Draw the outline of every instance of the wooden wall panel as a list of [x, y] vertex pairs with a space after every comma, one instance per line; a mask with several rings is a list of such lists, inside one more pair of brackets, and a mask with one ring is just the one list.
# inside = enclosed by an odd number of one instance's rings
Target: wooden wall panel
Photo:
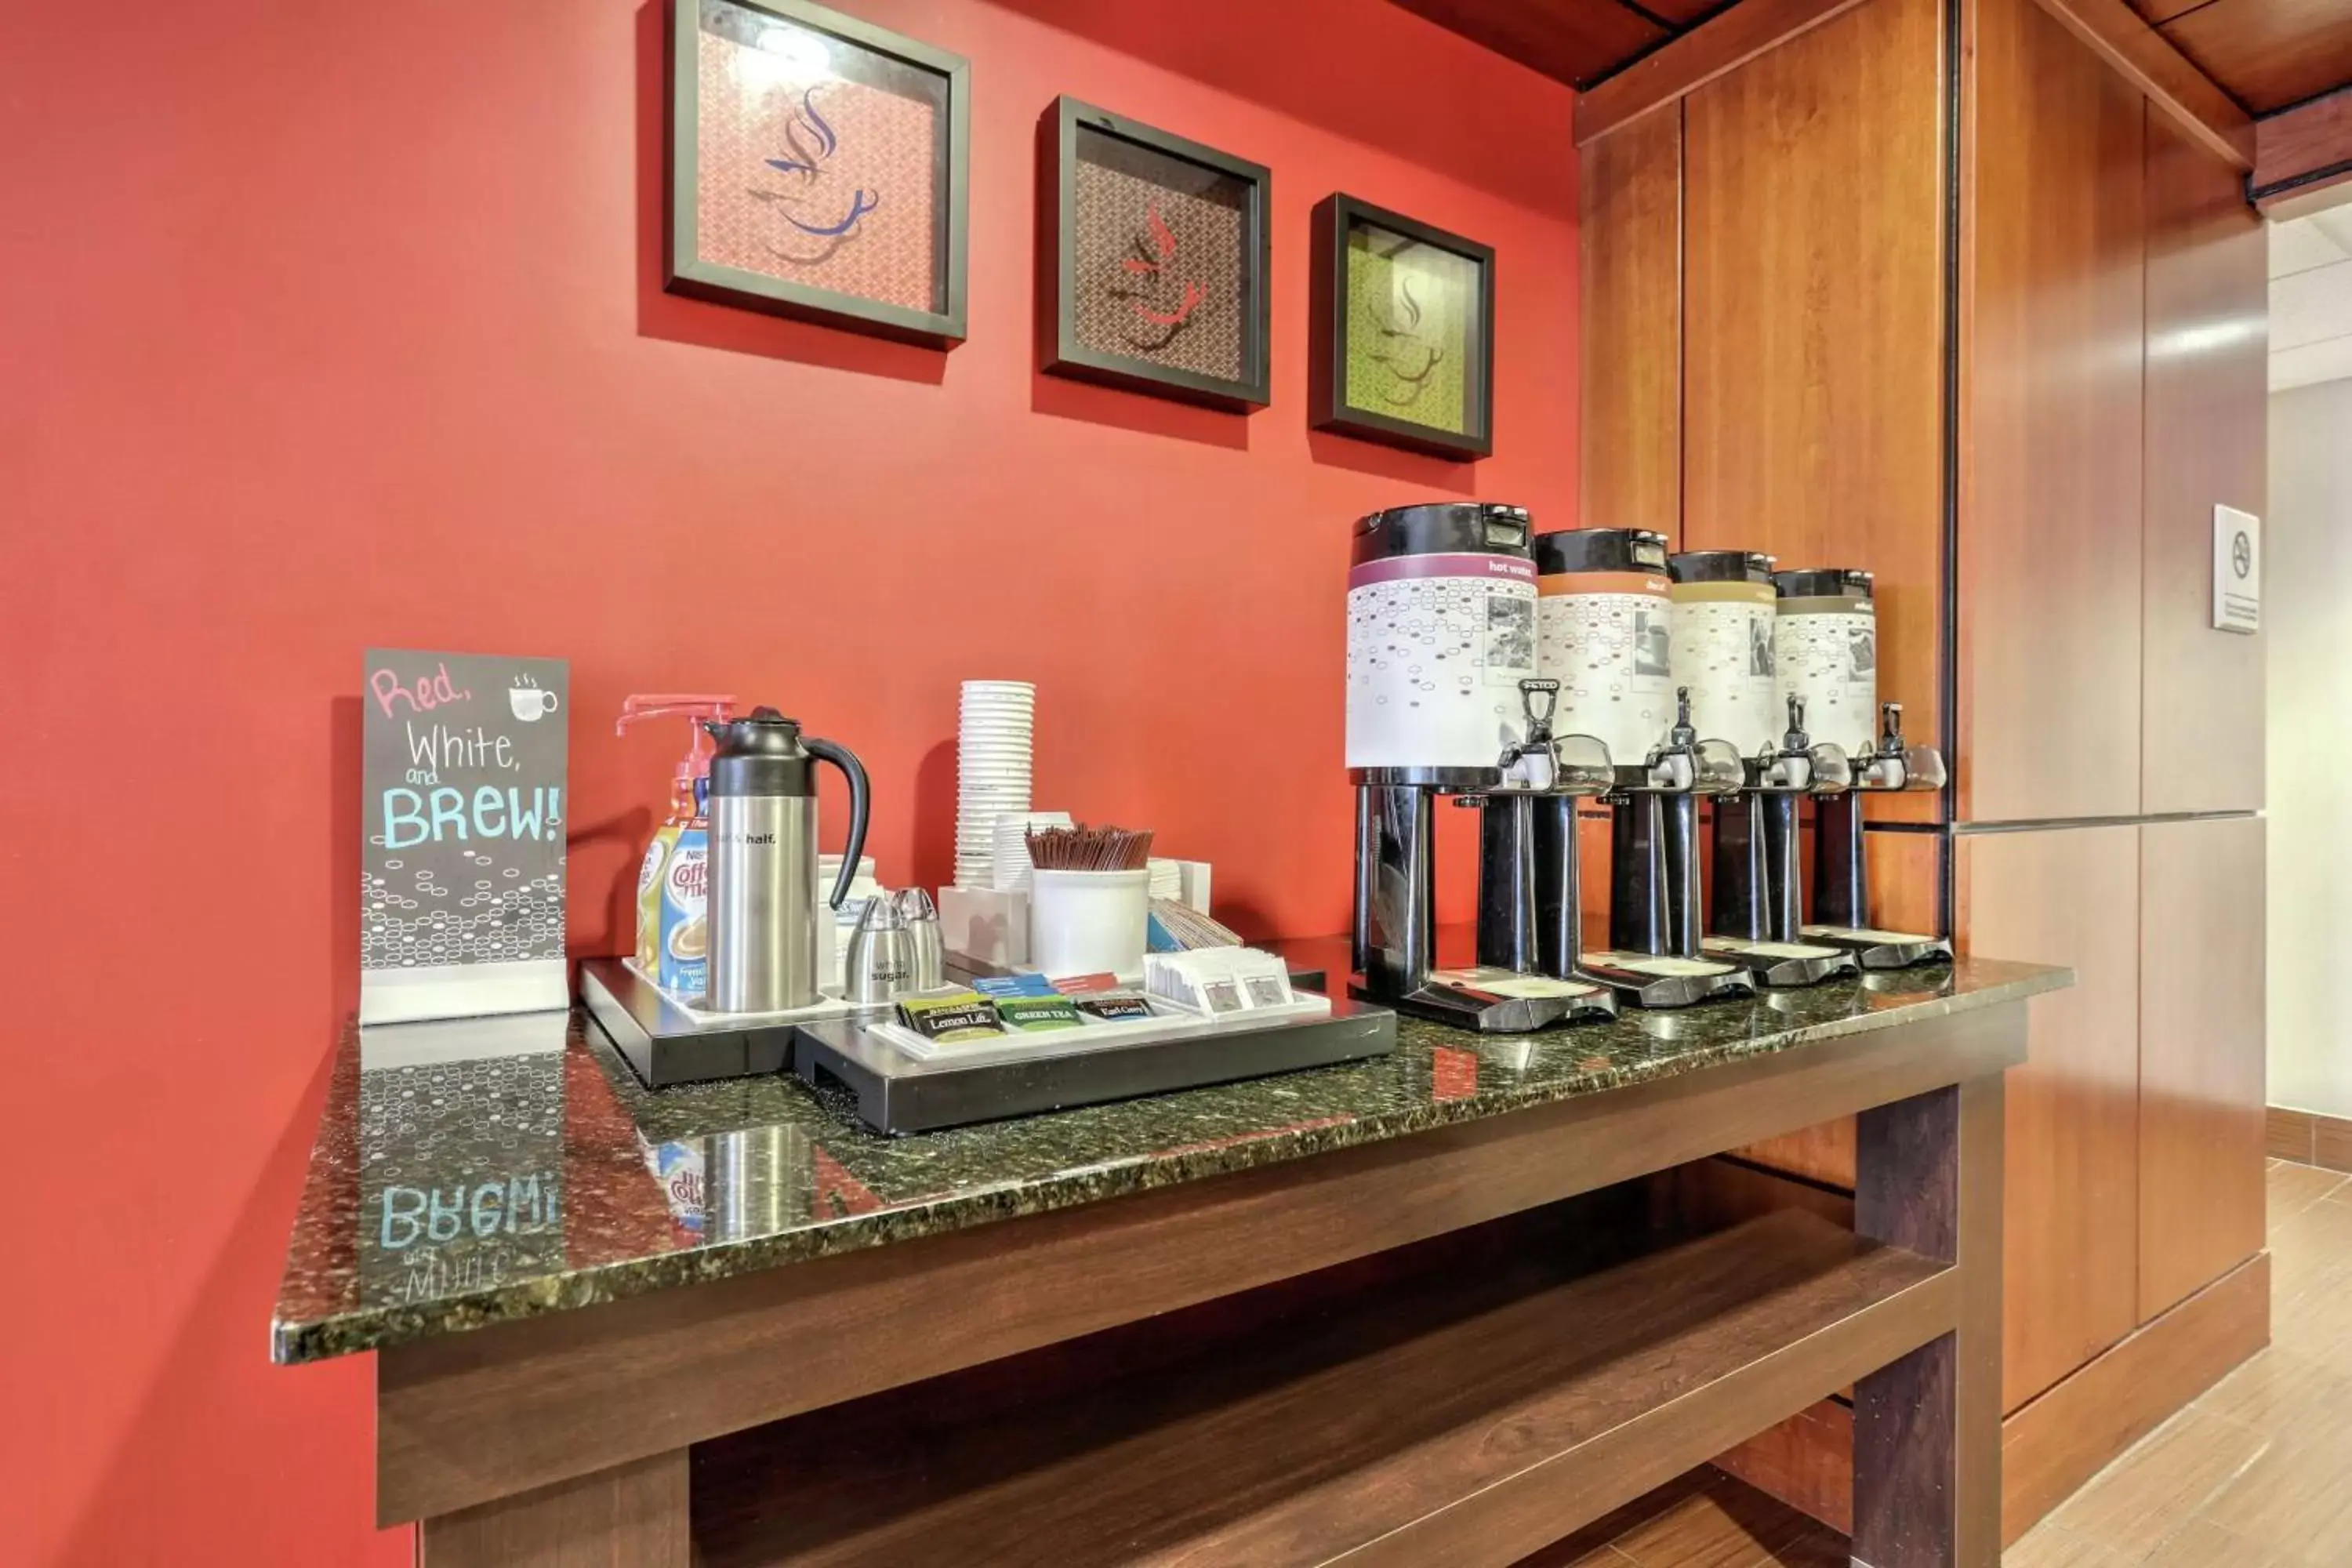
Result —
[[1971, 911], [1966, 944], [1971, 953], [2070, 965], [2078, 972], [2075, 987], [2036, 999], [2032, 1010], [2029, 1061], [2009, 1073], [2005, 1241], [2004, 1409], [2014, 1409], [2130, 1332], [2139, 1321], [2137, 1281], [2138, 1038], [2138, 826], [2124, 825], [1962, 837], [1957, 846], [1965, 864]]
[[[1884, 929], [1932, 931], [1941, 930], [1939, 912], [1939, 836], [1922, 833], [1873, 832], [1866, 837], [1872, 896], [1871, 922]], [[1854, 1182], [1854, 1123], [1853, 1118], [1842, 1118], [1735, 1151], [1743, 1159], [1813, 1181], [1851, 1190]]]
[[[1941, 587], [1940, 451], [1943, 319], [1940, 9], [1936, 0], [1869, 0], [1699, 88], [1684, 101], [1685, 178], [1684, 468], [1684, 547], [1765, 549], [1789, 565], [1857, 565], [1878, 574], [1881, 695], [1905, 703], [1911, 733], [1936, 735]], [[1936, 795], [1874, 801], [1874, 816], [1933, 815]]]
[[2142, 810], [2148, 813], [2260, 808], [2264, 795], [2264, 647], [2262, 640], [2210, 627], [2211, 518], [2217, 501], [2262, 514], [2265, 493], [2267, 268], [2264, 226], [2245, 202], [2241, 174], [2180, 135], [2150, 110], [2147, 146], [2145, 523], [2143, 539]]
[[1975, 0], [1976, 41], [1971, 186], [1964, 193], [1973, 283], [1964, 322], [1960, 552], [1961, 734], [1957, 775], [1963, 819], [2005, 821], [2131, 815], [2139, 811], [2142, 420], [2143, 100], [2033, 0]]
[[1580, 158], [1581, 460], [1579, 526], [1645, 528], [1678, 539], [1681, 510], [1681, 370], [1682, 125], [1678, 107], [1653, 113], [1582, 149]]
[[1936, 933], [1944, 931], [1939, 908], [1940, 835], [1929, 833], [1877, 831], [1865, 833], [1872, 923], [1883, 929]]
[[2259, 817], [2147, 825], [2141, 828], [2140, 1041], [2138, 1106], [2138, 1317], [2147, 1321], [2239, 1265], [2263, 1248], [2264, 1235], [2264, 824]]

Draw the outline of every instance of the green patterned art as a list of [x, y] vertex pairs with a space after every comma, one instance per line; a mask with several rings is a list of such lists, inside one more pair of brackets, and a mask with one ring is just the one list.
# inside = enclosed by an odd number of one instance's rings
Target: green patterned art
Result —
[[1476, 313], [1481, 268], [1476, 261], [1369, 224], [1357, 224], [1348, 231], [1346, 401], [1349, 406], [1454, 434], [1467, 433], [1472, 413], [1466, 396], [1475, 370], [1471, 324]]

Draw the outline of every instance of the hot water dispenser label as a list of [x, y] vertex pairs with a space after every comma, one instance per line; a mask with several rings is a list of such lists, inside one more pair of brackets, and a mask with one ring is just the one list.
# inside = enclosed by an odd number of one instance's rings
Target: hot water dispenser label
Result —
[[1545, 677], [1560, 681], [1556, 733], [1591, 735], [1601, 741], [1616, 766], [1638, 764], [1664, 740], [1675, 717], [1671, 661], [1672, 609], [1666, 579], [1638, 573], [1576, 573], [1548, 575], [1538, 580], [1538, 663]]
[[1700, 739], [1729, 742], [1744, 756], [1755, 756], [1761, 748], [1776, 747], [1786, 729], [1786, 711], [1778, 693], [1774, 596], [1769, 584], [1699, 583], [1675, 585], [1672, 664], [1675, 682], [1690, 689], [1693, 724]]
[[362, 707], [361, 942], [362, 1025], [564, 1006], [565, 869], [568, 667], [563, 660], [373, 649], [365, 655]]
[[1357, 565], [1349, 574], [1346, 760], [1349, 767], [1494, 767], [1503, 749], [1519, 739], [1525, 724], [1519, 682], [1537, 674], [1536, 581], [1532, 562], [1478, 552], [1390, 557]]
[[1807, 732], [1815, 742], [1832, 742], [1855, 755], [1873, 747], [1877, 734], [1876, 624], [1869, 598], [1840, 597], [1781, 599], [1774, 629], [1774, 648], [1782, 693], [1803, 700]]

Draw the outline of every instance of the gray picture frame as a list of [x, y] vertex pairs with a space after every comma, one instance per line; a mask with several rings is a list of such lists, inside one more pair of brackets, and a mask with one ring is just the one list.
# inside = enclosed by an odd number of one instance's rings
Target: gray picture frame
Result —
[[942, 309], [924, 311], [832, 289], [799, 284], [708, 260], [699, 252], [698, 129], [701, 113], [696, 44], [703, 0], [670, 0], [668, 10], [667, 192], [665, 287], [670, 292], [939, 348], [952, 347], [967, 337], [967, 273], [970, 142], [970, 64], [966, 58], [805, 0], [727, 0], [740, 9], [761, 13], [944, 79], [946, 86], [944, 188], [939, 195]]
[[[1271, 170], [1064, 95], [1046, 109], [1039, 124], [1038, 342], [1040, 368], [1048, 373], [1243, 414], [1269, 405], [1270, 395]], [[1087, 346], [1077, 336], [1076, 186], [1082, 130], [1233, 178], [1247, 188], [1243, 244], [1242, 374], [1228, 380]]]
[[[1474, 460], [1492, 455], [1496, 253], [1492, 247], [1342, 193], [1334, 193], [1316, 206], [1313, 223], [1314, 269], [1310, 307], [1310, 427], [1459, 461]], [[1469, 323], [1475, 333], [1476, 367], [1465, 380], [1465, 397], [1473, 416], [1459, 433], [1360, 407], [1346, 401], [1349, 338], [1353, 326], [1348, 308], [1349, 237], [1359, 226], [1378, 228], [1475, 263], [1479, 271], [1478, 302]]]

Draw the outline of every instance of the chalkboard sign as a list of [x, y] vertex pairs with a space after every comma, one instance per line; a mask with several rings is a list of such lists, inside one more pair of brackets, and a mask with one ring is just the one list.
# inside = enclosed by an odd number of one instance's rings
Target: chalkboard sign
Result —
[[364, 658], [361, 1023], [373, 1024], [531, 1011], [566, 1006], [565, 870], [568, 667], [563, 660], [371, 649]]

